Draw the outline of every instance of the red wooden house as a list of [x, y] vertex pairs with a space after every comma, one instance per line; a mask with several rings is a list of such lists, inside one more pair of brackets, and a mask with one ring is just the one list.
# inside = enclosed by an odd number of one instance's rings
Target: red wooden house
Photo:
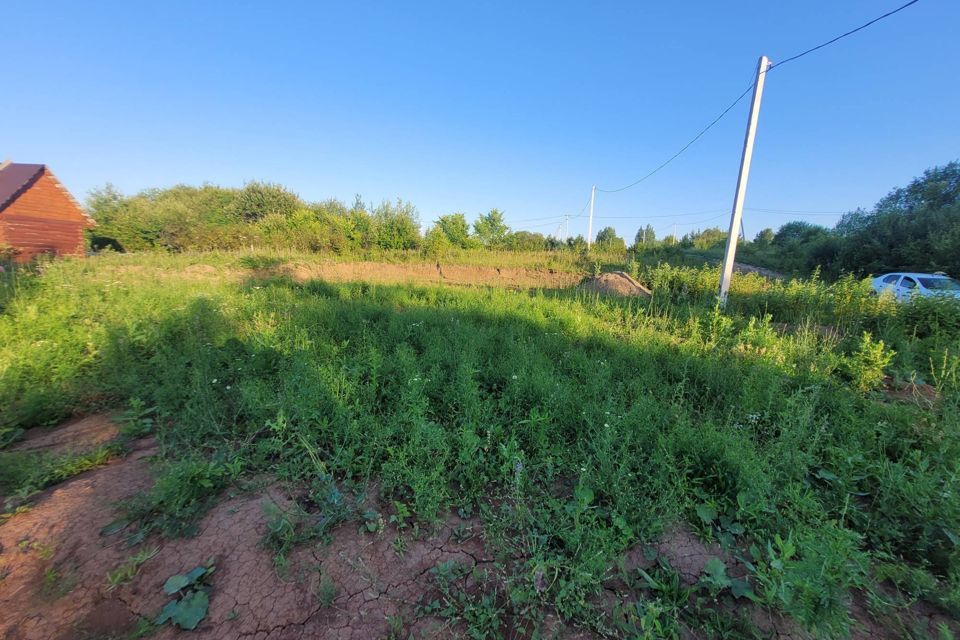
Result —
[[46, 165], [5, 162], [0, 163], [0, 246], [5, 245], [17, 250], [16, 261], [26, 261], [39, 254], [66, 255], [82, 255], [84, 251], [83, 230], [94, 225], [92, 220]]

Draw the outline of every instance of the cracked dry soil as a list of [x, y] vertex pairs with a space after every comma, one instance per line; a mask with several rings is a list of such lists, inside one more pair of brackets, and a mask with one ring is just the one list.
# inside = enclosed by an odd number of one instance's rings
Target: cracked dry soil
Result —
[[[356, 522], [334, 528], [329, 543], [307, 545], [291, 554], [290, 570], [282, 576], [275, 570], [271, 552], [259, 545], [268, 527], [262, 504], [269, 498], [281, 504], [288, 499], [272, 489], [227, 497], [204, 516], [196, 537], [176, 540], [152, 538], [133, 550], [125, 547], [122, 536], [103, 537], [100, 530], [118, 517], [116, 503], [152, 486], [149, 461], [157, 449], [150, 439], [135, 442], [130, 453], [101, 468], [85, 472], [38, 495], [29, 511], [16, 515], [0, 527], [0, 638], [7, 640], [58, 640], [111, 637], [134, 629], [139, 618], [153, 619], [169, 598], [161, 590], [168, 577], [213, 560], [216, 564], [208, 613], [191, 637], [210, 639], [376, 638], [390, 635], [392, 620], [403, 620], [403, 637], [449, 637], [454, 631], [444, 619], [413, 616], [413, 610], [422, 597], [433, 597], [429, 572], [437, 563], [451, 561], [476, 566], [490, 563], [477, 522], [452, 517], [429, 537], [409, 541], [402, 556], [392, 548], [397, 532], [388, 526], [382, 534], [360, 533]], [[137, 551], [152, 546], [160, 548], [130, 582], [110, 590], [105, 576]], [[102, 442], [108, 420], [103, 416], [67, 426], [76, 451]], [[183, 633], [167, 625], [150, 637], [170, 639]], [[321, 579], [337, 589], [331, 602], [320, 597]], [[65, 433], [50, 434], [47, 444], [61, 452]], [[41, 435], [27, 434], [31, 448], [41, 445]], [[556, 625], [560, 637], [567, 636], [561, 624]]]

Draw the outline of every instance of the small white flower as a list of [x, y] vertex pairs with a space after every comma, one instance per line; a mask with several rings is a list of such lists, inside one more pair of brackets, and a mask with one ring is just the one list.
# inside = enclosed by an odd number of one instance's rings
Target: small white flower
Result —
[[215, 377], [212, 381], [212, 384], [216, 384], [218, 381]]

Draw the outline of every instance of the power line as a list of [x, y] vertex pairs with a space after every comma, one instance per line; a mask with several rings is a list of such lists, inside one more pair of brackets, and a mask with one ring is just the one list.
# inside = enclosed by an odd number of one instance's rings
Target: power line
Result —
[[[756, 82], [752, 82], [744, 91], [711, 122], [678, 151], [661, 164], [645, 175], [625, 186], [614, 189], [596, 189], [606, 193], [616, 193], [633, 187], [643, 182], [657, 173], [682, 154], [725, 116], [753, 89]], [[911, 1], [864, 24], [832, 39], [779, 62], [770, 65], [761, 73], [767, 73], [775, 68], [796, 60], [813, 52], [828, 46], [838, 41], [862, 30], [877, 22], [895, 14], [920, 1], [918, 0]]]
[[821, 44], [813, 47], [779, 62], [775, 63], [768, 67], [767, 72], [773, 69], [798, 59], [860, 31], [872, 25], [877, 22], [895, 14], [920, 1], [918, 0], [911, 0], [911, 1], [860, 26]]
[[616, 193], [633, 187], [643, 182], [664, 168], [683, 153], [713, 127], [749, 93], [754, 87], [752, 82], [742, 93], [711, 122], [672, 156], [647, 174], [631, 183], [616, 189], [605, 189], [597, 188], [598, 191], [606, 193]]

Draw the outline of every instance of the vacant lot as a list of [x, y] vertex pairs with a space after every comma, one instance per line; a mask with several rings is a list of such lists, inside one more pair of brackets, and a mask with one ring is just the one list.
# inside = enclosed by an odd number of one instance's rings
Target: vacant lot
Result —
[[[96, 637], [160, 633], [194, 626], [202, 637], [881, 637], [950, 638], [960, 606], [960, 387], [960, 314], [953, 304], [924, 301], [898, 308], [858, 283], [776, 282], [752, 274], [737, 278], [726, 314], [711, 304], [716, 270], [626, 265], [654, 292], [650, 299], [605, 297], [571, 288], [585, 269], [522, 265], [389, 265], [398, 279], [383, 279], [384, 264], [335, 266], [308, 256], [198, 254], [175, 256], [113, 256], [45, 265], [40, 273], [7, 277], [0, 320], [0, 474], [6, 512], [0, 528], [0, 600], [2, 632], [12, 638]], [[73, 416], [95, 416], [59, 431], [35, 431]]]

